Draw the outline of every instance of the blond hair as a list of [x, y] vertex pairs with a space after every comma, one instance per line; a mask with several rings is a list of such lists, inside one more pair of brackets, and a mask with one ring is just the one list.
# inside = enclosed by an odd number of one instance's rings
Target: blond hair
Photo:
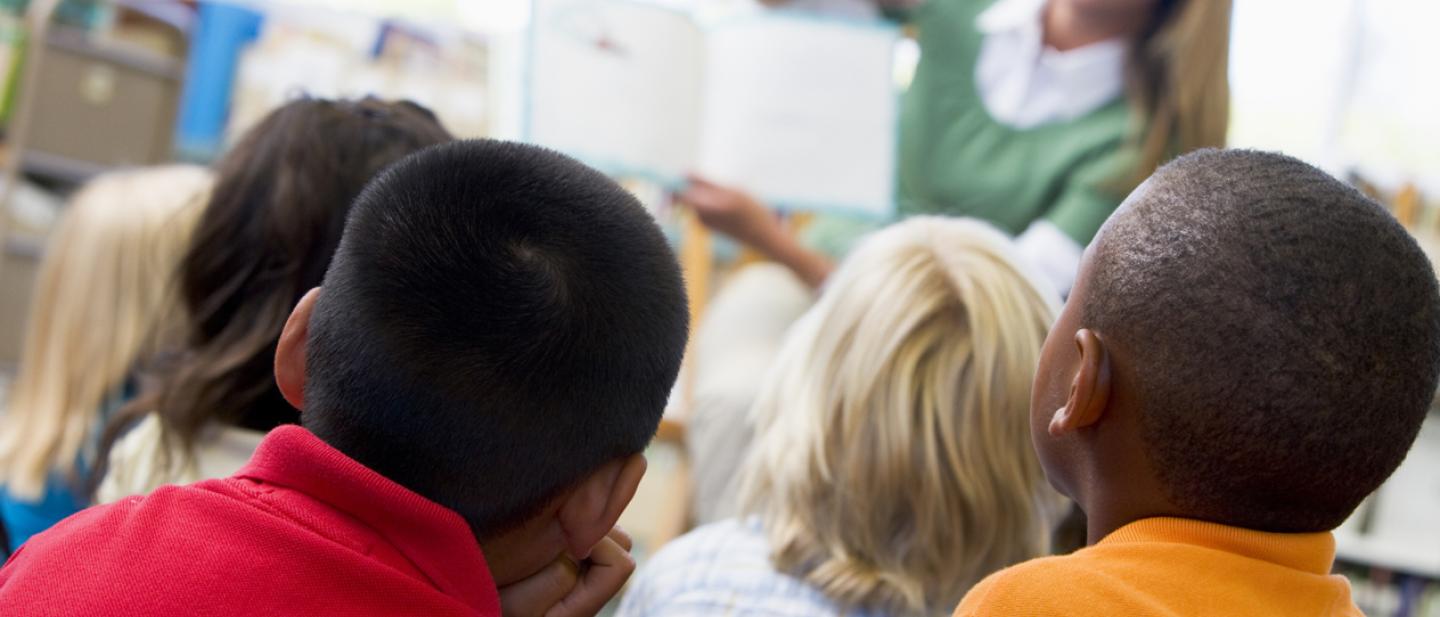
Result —
[[1135, 140], [1139, 154], [1139, 163], [1125, 188], [1135, 187], [1172, 156], [1207, 147], [1224, 147], [1228, 128], [1230, 99], [1228, 64], [1232, 0], [1166, 0], [1161, 3], [1156, 19], [1132, 46], [1127, 64], [1127, 88], [1130, 100], [1141, 113], [1137, 126], [1145, 127], [1136, 133]]
[[74, 479], [78, 457], [98, 427], [102, 405], [117, 393], [139, 360], [154, 352], [164, 335], [182, 332], [172, 274], [188, 242], [210, 182], [210, 173], [201, 167], [178, 165], [108, 174], [89, 183], [72, 200], [50, 240], [36, 282], [18, 375], [11, 388], [5, 415], [0, 420], [0, 478], [12, 494], [27, 499], [38, 499], [54, 471]]
[[1041, 554], [1048, 546], [1052, 499], [1030, 441], [1028, 415], [1031, 382], [1046, 333], [1056, 313], [1055, 300], [1018, 263], [1007, 237], [980, 222], [920, 216], [878, 232], [843, 263], [814, 308], [799, 321], [788, 336], [752, 412], [758, 438], [740, 478], [746, 512], [760, 516], [777, 569], [800, 577], [843, 605], [878, 607], [903, 614], [948, 613], [975, 582], [995, 570]]

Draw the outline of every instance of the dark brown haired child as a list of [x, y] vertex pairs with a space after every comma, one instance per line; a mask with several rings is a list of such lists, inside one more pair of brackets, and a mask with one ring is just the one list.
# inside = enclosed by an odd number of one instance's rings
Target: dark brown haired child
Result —
[[970, 592], [955, 613], [960, 616], [997, 615], [1266, 615], [1359, 615], [1346, 580], [1330, 574], [1334, 555], [1333, 531], [1404, 459], [1426, 414], [1440, 375], [1440, 293], [1429, 261], [1406, 231], [1380, 206], [1316, 168], [1286, 156], [1261, 152], [1205, 150], [1185, 156], [1164, 167], [1134, 192], [1105, 225], [1083, 260], [1077, 284], [1042, 353], [1032, 400], [1032, 437], [1050, 481], [1087, 512], [1089, 547], [1067, 556], [1034, 560], [992, 575]]

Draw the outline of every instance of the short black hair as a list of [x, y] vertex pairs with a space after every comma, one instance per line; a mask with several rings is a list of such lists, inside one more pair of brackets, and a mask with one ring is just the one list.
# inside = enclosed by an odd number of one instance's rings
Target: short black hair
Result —
[[1431, 264], [1414, 239], [1377, 203], [1313, 166], [1281, 154], [1242, 150], [1203, 150], [1182, 157], [1161, 168], [1105, 227], [1095, 249], [1082, 320], [1132, 359], [1147, 454], [1173, 502], [1191, 516], [1230, 525], [1275, 532], [1310, 532], [1335, 529], [1404, 459], [1435, 395], [1440, 367], [1440, 293]]
[[532, 145], [472, 139], [435, 146], [405, 158], [376, 177], [356, 200], [311, 320], [303, 424], [340, 451], [410, 489], [461, 514], [482, 539], [526, 520], [562, 491], [605, 462], [644, 450], [655, 432], [677, 375], [688, 333], [688, 307], [678, 262], [654, 220], [635, 198], [604, 175], [564, 155]]

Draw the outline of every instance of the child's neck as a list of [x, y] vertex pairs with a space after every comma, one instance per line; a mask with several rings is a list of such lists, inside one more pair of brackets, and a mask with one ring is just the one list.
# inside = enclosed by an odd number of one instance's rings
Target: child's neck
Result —
[[1082, 504], [1087, 516], [1087, 544], [1093, 546], [1115, 531], [1138, 520], [1157, 517], [1174, 517], [1187, 518], [1184, 512], [1172, 505], [1156, 487], [1126, 485], [1108, 488], [1104, 487], [1091, 487], [1093, 494], [1087, 495]]
[[1094, 546], [1115, 531], [1133, 522], [1147, 517], [1141, 516], [1119, 515], [1101, 510], [1094, 515], [1087, 515], [1087, 545]]

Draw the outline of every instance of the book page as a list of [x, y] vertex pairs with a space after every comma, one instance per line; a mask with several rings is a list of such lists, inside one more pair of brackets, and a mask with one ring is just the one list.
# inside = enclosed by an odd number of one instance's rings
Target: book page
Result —
[[893, 54], [898, 32], [887, 25], [771, 13], [719, 25], [708, 31], [705, 99], [702, 105], [700, 172], [720, 182], [740, 186], [779, 208], [811, 210], [839, 210], [885, 218], [892, 212], [898, 96], [893, 77]]
[[535, 0], [532, 28], [528, 131], [528, 140], [572, 155], [608, 173], [646, 177], [674, 185], [695, 165], [698, 140], [697, 124], [702, 53], [701, 32], [688, 17], [674, 9], [625, 0]]

